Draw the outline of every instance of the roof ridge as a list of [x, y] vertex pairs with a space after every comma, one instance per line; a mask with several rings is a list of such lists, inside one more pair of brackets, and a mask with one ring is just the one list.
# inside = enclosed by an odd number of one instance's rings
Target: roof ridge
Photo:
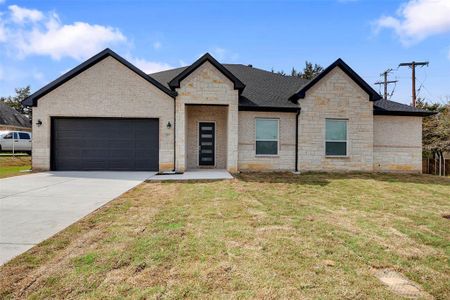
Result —
[[156, 72], [150, 73], [148, 73], [149, 76], [160, 74], [165, 72], [169, 72], [185, 68], [190, 67], [188, 66], [189, 65], [185, 66], [174, 68], [164, 70]]
[[310, 79], [306, 79], [298, 77], [299, 76], [294, 76], [286, 74], [285, 75], [275, 72], [260, 68], [254, 66], [250, 66], [243, 64], [224, 64], [225, 66], [228, 65], [237, 65], [245, 67], [250, 69], [264, 72], [278, 76], [280, 76], [283, 78], [288, 78], [304, 80], [310, 81]]
[[[279, 74], [275, 72], [260, 68], [240, 63], [223, 63], [225, 64], [221, 64], [226, 67], [229, 66], [237, 66], [242, 67], [253, 70], [262, 72], [276, 76], [281, 78], [296, 79], [297, 79], [310, 82], [309, 81], [312, 79], [307, 79], [301, 78], [297, 76]], [[169, 72], [175, 72], [173, 71], [184, 69], [189, 67], [191, 65], [187, 65], [187, 66], [178, 67], [152, 73], [148, 73], [148, 75], [152, 76], [153, 75], [157, 75]]]

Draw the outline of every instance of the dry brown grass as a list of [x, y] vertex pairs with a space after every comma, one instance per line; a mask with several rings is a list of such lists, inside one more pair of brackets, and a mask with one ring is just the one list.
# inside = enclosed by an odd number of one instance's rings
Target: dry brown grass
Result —
[[21, 156], [9, 156], [4, 155], [0, 156], [0, 167], [4, 167], [23, 166], [27, 166], [31, 165], [31, 156], [19, 155]]
[[377, 269], [392, 269], [404, 275], [437, 299], [448, 299], [450, 295], [449, 281], [450, 231], [449, 221], [441, 216], [450, 213], [450, 180], [431, 176], [356, 174], [307, 174], [298, 176], [287, 174], [242, 174], [236, 180], [209, 182], [174, 182], [144, 183], [77, 223], [0, 268], [0, 298], [84, 298], [127, 298], [131, 299], [148, 298], [325, 298], [391, 299], [398, 298], [373, 275]]
[[31, 156], [27, 156], [23, 155], [18, 156], [0, 155], [0, 178], [15, 176], [25, 174], [20, 171], [25, 171], [31, 169]]

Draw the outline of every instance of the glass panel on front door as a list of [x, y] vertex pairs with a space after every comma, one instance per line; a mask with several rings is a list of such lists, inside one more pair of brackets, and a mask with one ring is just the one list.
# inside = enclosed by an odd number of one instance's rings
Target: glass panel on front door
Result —
[[215, 123], [205, 122], [200, 122], [199, 125], [199, 166], [215, 166]]

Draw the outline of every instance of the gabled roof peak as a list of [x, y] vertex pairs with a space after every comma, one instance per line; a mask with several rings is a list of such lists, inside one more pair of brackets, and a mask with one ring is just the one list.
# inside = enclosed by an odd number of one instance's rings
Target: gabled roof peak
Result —
[[210, 63], [216, 68], [234, 84], [234, 89], [238, 89], [240, 93], [245, 87], [245, 85], [223, 65], [216, 60], [211, 54], [206, 53], [202, 56], [192, 64], [185, 69], [168, 83], [171, 89], [174, 90], [180, 87], [181, 81], [187, 77], [198, 68], [206, 62]]
[[338, 67], [345, 73], [360, 87], [366, 92], [369, 96], [370, 101], [375, 101], [383, 98], [368, 84], [351, 68], [340, 58], [339, 58], [326, 68], [318, 75], [307, 84], [301, 88], [293, 95], [288, 99], [296, 103], [298, 99], [304, 98], [307, 90], [308, 90], [318, 82], [335, 68]]
[[102, 60], [109, 56], [111, 56], [147, 81], [154, 85], [159, 89], [170, 96], [175, 98], [176, 93], [172, 91], [150, 76], [146, 74], [141, 70], [116, 53], [112, 49], [106, 48], [100, 52], [79, 65], [48, 84], [31, 95], [22, 101], [23, 105], [30, 106], [36, 106], [38, 99], [42, 97], [53, 90], [84, 71], [88, 69]]

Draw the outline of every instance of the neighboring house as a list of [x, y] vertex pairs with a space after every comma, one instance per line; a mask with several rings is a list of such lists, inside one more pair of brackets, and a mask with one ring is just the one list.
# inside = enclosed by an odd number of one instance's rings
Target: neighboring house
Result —
[[221, 64], [207, 53], [190, 66], [147, 75], [111, 50], [106, 49], [41, 89], [26, 99], [23, 103], [33, 107], [33, 168], [41, 170], [183, 170], [201, 168], [221, 168], [231, 172], [264, 170], [317, 171], [394, 171], [421, 172], [422, 153], [421, 136], [422, 117], [432, 113], [395, 102], [385, 100], [339, 58], [312, 81], [281, 75], [240, 64]]
[[31, 131], [31, 123], [29, 118], [21, 114], [13, 108], [1, 102], [0, 103], [0, 130], [14, 130], [27, 131]]

